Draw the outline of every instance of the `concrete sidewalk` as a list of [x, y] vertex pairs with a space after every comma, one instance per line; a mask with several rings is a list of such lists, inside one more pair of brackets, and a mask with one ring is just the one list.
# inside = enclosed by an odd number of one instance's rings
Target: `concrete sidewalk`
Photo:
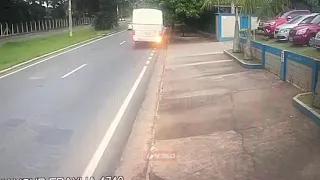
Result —
[[231, 47], [231, 43], [211, 42], [206, 43], [174, 44], [169, 45], [166, 67], [162, 78], [163, 84], [155, 127], [154, 144], [152, 149], [154, 155], [150, 162], [150, 180], [157, 180], [240, 180], [314, 180], [320, 178], [320, 128], [291, 106], [292, 97], [301, 92], [291, 85], [282, 81], [276, 76], [265, 70], [248, 70], [243, 68], [222, 53], [222, 51]]

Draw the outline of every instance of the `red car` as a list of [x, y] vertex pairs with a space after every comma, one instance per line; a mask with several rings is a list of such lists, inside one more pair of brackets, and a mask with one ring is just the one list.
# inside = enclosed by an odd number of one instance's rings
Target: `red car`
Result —
[[265, 35], [271, 37], [269, 38], [273, 38], [274, 36], [274, 32], [277, 26], [281, 25], [285, 23], [286, 23], [293, 18], [294, 18], [299, 15], [311, 14], [309, 13], [312, 13], [308, 10], [291, 10], [293, 11], [289, 11], [274, 19], [268, 21], [263, 24], [263, 27]]
[[289, 41], [294, 44], [297, 45], [307, 45], [313, 47], [315, 44], [315, 37], [318, 31], [319, 33], [320, 29], [320, 15], [317, 15], [310, 23], [306, 24], [300, 25], [291, 29], [289, 33]]

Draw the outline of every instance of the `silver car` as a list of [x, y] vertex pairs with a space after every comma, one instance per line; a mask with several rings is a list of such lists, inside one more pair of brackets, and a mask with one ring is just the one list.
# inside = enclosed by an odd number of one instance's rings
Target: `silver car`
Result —
[[319, 51], [320, 49], [320, 32], [318, 32], [315, 37], [315, 49], [316, 47]]
[[306, 24], [312, 21], [316, 15], [320, 14], [318, 13], [311, 13], [313, 14], [301, 15], [300, 15], [294, 18], [288, 22], [284, 24], [277, 26], [274, 33], [274, 38], [278, 40], [279, 41], [288, 41], [289, 33], [290, 29], [291, 29], [297, 26], [302, 24]]

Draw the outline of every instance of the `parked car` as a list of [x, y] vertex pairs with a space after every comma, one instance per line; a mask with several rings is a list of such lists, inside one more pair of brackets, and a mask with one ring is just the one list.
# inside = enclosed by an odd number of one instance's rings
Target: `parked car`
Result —
[[288, 22], [279, 26], [276, 27], [274, 34], [274, 38], [278, 40], [279, 41], [287, 41], [289, 36], [289, 31], [293, 28], [299, 25], [310, 23], [319, 13], [311, 13], [313, 14], [304, 15], [300, 15], [294, 18]]
[[263, 23], [263, 27], [265, 35], [271, 37], [269, 38], [273, 38], [274, 36], [274, 32], [277, 26], [281, 25], [288, 22], [289, 21], [299, 15], [311, 14], [312, 13], [308, 10], [294, 10], [287, 12], [282, 15], [281, 16]]
[[315, 38], [316, 34], [320, 31], [320, 15], [317, 15], [310, 23], [297, 26], [297, 27], [291, 29], [289, 33], [289, 41], [294, 44], [297, 45], [303, 45], [314, 46], [315, 44]]
[[319, 51], [320, 49], [320, 31], [316, 34], [315, 41], [315, 49], [316, 47]]

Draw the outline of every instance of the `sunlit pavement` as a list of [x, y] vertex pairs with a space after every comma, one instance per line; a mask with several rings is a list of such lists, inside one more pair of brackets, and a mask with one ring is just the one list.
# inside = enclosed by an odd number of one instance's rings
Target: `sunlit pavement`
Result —
[[227, 48], [225, 43], [213, 42], [211, 43], [185, 44], [170, 44], [168, 54], [166, 68], [163, 75], [163, 89], [159, 106], [158, 117], [155, 121], [155, 139], [154, 152], [155, 156], [150, 165], [151, 170], [150, 179], [178, 180], [176, 179], [205, 180], [309, 180], [319, 179], [320, 175], [319, 169], [320, 165], [320, 131], [319, 127], [296, 110], [292, 105], [292, 97], [301, 92], [287, 82], [280, 81], [278, 77], [265, 70], [246, 70], [221, 52]]

